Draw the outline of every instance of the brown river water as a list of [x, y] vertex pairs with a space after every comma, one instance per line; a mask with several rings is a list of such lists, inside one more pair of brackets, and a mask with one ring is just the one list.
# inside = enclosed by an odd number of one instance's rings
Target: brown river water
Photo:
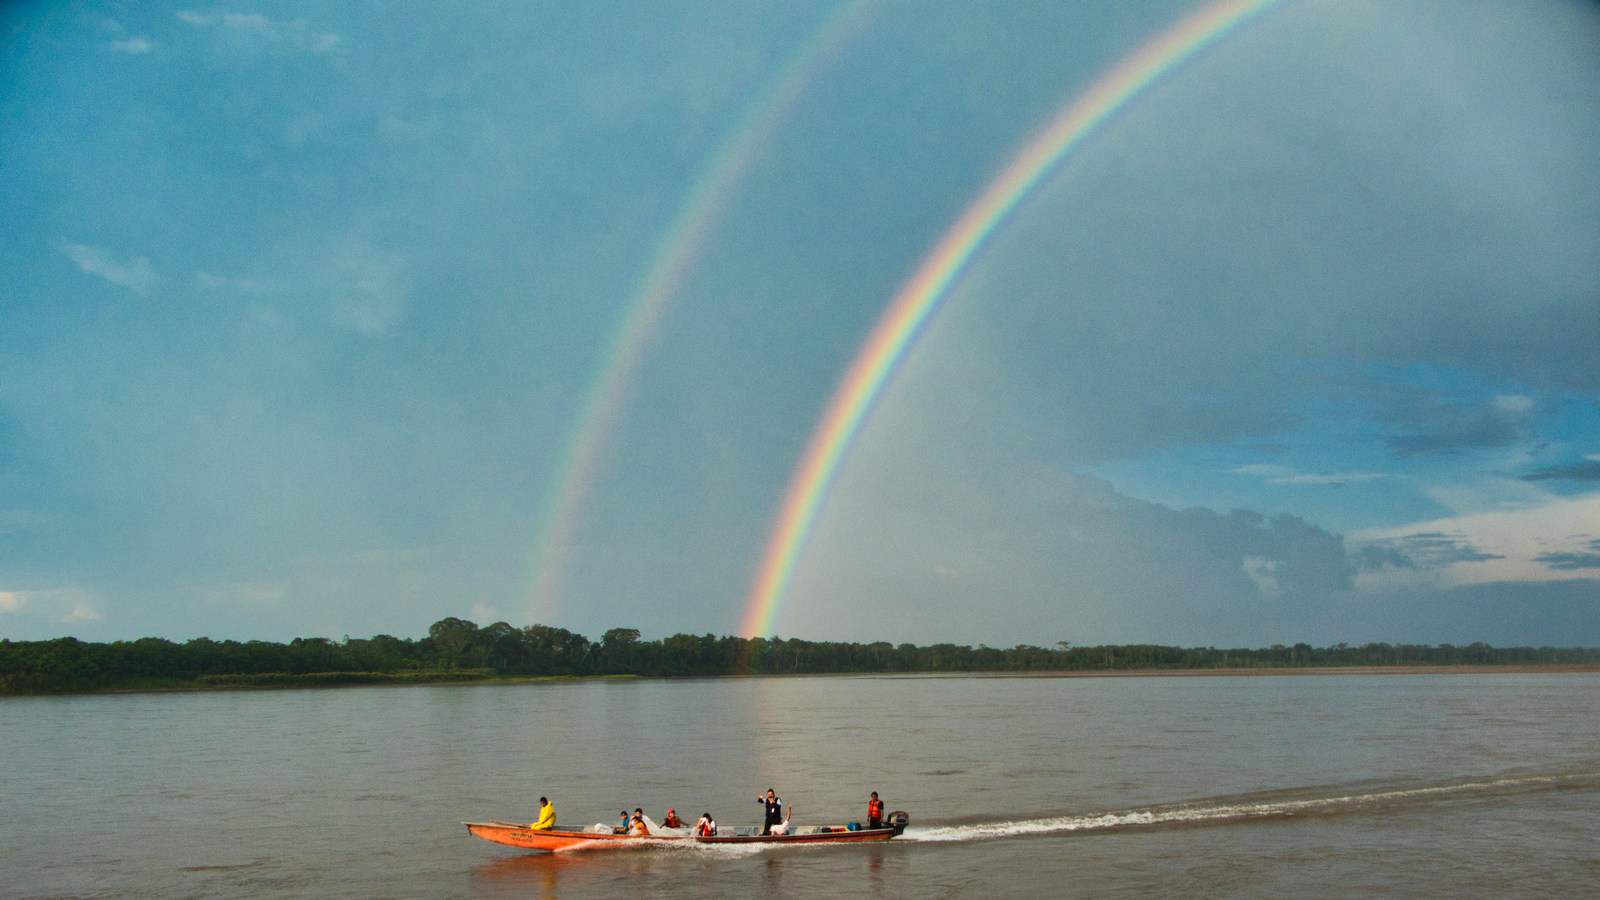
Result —
[[[598, 682], [0, 699], [0, 897], [1018, 896], [1600, 896], [1600, 673], [1220, 678], [821, 677]], [[540, 794], [551, 796], [566, 828], [613, 821], [620, 808], [714, 814], [724, 826], [758, 821], [757, 793], [772, 785], [790, 805], [797, 824], [863, 819], [870, 789], [912, 817], [906, 836], [887, 844], [808, 847], [666, 847], [545, 855], [492, 845], [466, 835], [463, 819], [531, 819]]]

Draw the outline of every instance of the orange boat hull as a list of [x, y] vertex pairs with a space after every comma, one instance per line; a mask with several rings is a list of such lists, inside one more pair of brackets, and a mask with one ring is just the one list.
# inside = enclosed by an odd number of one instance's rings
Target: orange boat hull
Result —
[[646, 837], [595, 832], [556, 830], [533, 830], [527, 824], [503, 822], [466, 822], [465, 825], [469, 833], [476, 837], [495, 843], [526, 849], [559, 852], [604, 845], [617, 846], [628, 843], [657, 840], [683, 840], [675, 837]]
[[902, 829], [893, 827], [849, 831], [841, 826], [825, 831], [805, 829], [798, 833], [785, 835], [727, 834], [711, 837], [675, 836], [642, 836], [579, 831], [551, 830], [535, 830], [522, 823], [498, 822], [465, 822], [469, 834], [487, 841], [528, 850], [563, 852], [581, 849], [615, 848], [658, 842], [690, 841], [706, 844], [735, 844], [846, 843], [886, 841], [898, 835]]

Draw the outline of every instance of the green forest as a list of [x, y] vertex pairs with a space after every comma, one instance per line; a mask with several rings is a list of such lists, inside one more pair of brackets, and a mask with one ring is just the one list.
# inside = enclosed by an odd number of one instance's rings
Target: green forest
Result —
[[1147, 644], [1076, 646], [1062, 640], [1051, 647], [1020, 645], [1009, 648], [948, 644], [858, 643], [683, 634], [643, 641], [637, 628], [612, 628], [597, 641], [565, 629], [538, 624], [520, 628], [501, 621], [485, 627], [457, 617], [434, 622], [425, 637], [410, 639], [381, 634], [367, 639], [297, 638], [287, 643], [196, 638], [181, 643], [154, 637], [105, 643], [85, 642], [69, 637], [43, 641], [0, 640], [0, 693], [15, 694], [115, 690], [185, 689], [453, 682], [544, 677], [629, 676], [655, 677], [845, 673], [1016, 672], [1233, 669], [1403, 665], [1600, 665], [1600, 648], [1508, 647], [1372, 643], [1315, 648], [1304, 643], [1255, 649], [1187, 648]]

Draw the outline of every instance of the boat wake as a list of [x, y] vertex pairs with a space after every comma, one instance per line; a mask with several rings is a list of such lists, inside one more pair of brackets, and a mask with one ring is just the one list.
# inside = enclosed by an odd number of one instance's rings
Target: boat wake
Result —
[[1443, 801], [1464, 796], [1517, 794], [1551, 790], [1600, 790], [1600, 772], [1525, 775], [1455, 781], [1448, 783], [1361, 791], [1292, 796], [1282, 791], [1267, 795], [1252, 795], [1088, 814], [934, 827], [908, 827], [901, 840], [920, 842], [941, 842], [987, 840], [1019, 836], [1232, 823], [1272, 818], [1360, 813], [1412, 804]]

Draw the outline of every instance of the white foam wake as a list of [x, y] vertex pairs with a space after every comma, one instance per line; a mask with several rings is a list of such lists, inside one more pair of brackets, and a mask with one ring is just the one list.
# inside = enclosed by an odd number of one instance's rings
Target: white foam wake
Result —
[[1017, 836], [1245, 819], [1325, 813], [1499, 789], [1538, 788], [1576, 779], [1595, 780], [1596, 772], [1585, 775], [1515, 777], [1334, 796], [1252, 802], [1246, 801], [1176, 805], [1081, 815], [927, 828], [908, 828], [902, 839], [927, 842], [983, 840]]

